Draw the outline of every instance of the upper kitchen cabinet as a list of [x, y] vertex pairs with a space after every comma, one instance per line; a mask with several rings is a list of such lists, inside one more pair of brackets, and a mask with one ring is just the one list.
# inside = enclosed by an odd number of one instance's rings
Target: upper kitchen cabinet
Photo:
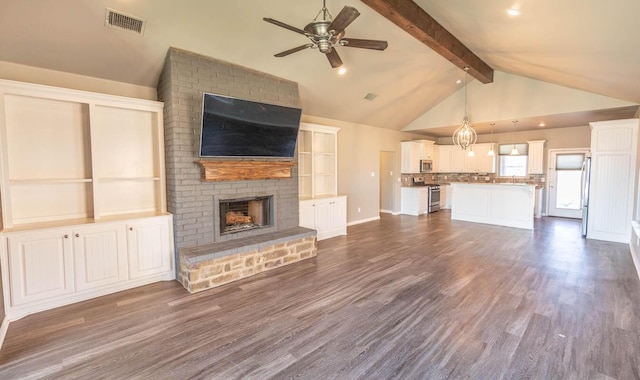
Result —
[[164, 170], [163, 103], [3, 80], [0, 83], [0, 161], [1, 169], [0, 188], [2, 207], [2, 226], [5, 230], [17, 227], [23, 229], [43, 227], [42, 223], [56, 224], [92, 222], [107, 216], [113, 217], [144, 213], [151, 215], [166, 212]]
[[415, 140], [409, 141], [401, 142], [401, 173], [420, 173], [420, 160], [431, 160], [434, 164], [433, 168], [437, 168], [436, 163], [437, 157], [435, 141], [429, 140]]
[[454, 145], [441, 145], [437, 146], [438, 154], [438, 171], [444, 173], [495, 173], [495, 157], [487, 155], [493, 144], [491, 143], [485, 143], [483, 144], [477, 144], [473, 145], [474, 157], [468, 157], [469, 150], [463, 150], [459, 147]]
[[401, 173], [420, 173], [420, 160], [422, 159], [423, 147], [422, 143], [419, 141], [406, 141], [401, 143]]
[[299, 198], [304, 199], [333, 195], [337, 195], [337, 135], [339, 128], [335, 127], [319, 125], [307, 123], [301, 123], [298, 139], [298, 165], [299, 187]]
[[544, 174], [544, 146], [545, 140], [538, 140], [536, 141], [527, 141], [528, 145], [528, 174]]

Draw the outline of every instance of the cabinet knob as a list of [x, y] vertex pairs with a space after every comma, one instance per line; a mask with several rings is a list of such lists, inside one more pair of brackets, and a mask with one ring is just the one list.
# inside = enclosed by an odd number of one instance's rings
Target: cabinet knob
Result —
[[129, 227], [129, 230], [132, 231], [133, 231], [133, 227]]
[[75, 237], [79, 237], [80, 236], [77, 232], [75, 235]]
[[68, 233], [67, 235], [66, 233], [64, 236], [65, 239], [68, 239], [69, 237]]

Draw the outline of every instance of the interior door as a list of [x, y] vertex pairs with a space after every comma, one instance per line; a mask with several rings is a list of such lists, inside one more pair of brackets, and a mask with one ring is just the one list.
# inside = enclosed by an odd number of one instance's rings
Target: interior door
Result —
[[549, 183], [548, 212], [549, 216], [565, 217], [578, 219], [582, 218], [582, 166], [587, 150], [575, 151], [566, 151], [558, 150], [556, 151], [550, 151], [549, 160], [549, 168], [548, 179]]
[[395, 153], [396, 152], [382, 151], [380, 153], [380, 198], [379, 203], [380, 212], [392, 213], [394, 209], [394, 200], [395, 196], [394, 179]]

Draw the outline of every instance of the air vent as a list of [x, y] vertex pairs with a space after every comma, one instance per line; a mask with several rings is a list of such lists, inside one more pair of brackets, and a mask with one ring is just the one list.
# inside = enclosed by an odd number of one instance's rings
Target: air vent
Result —
[[377, 94], [372, 93], [368, 93], [364, 98], [370, 101], [374, 100], [377, 96]]
[[105, 22], [105, 26], [108, 26], [122, 30], [136, 33], [142, 35], [144, 32], [145, 25], [145, 21], [139, 18], [129, 15], [124, 14], [124, 13], [107, 8], [106, 11]]

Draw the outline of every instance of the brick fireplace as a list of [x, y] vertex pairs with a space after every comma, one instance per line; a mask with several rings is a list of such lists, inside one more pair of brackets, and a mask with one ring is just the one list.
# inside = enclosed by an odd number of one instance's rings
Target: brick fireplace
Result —
[[[179, 280], [191, 291], [201, 290], [315, 255], [315, 232], [298, 227], [298, 195], [297, 162], [292, 166], [290, 178], [281, 178], [235, 181], [203, 181], [198, 155], [203, 92], [212, 93], [292, 107], [301, 107], [297, 83], [208, 57], [173, 48], [168, 52], [158, 86], [158, 98], [164, 102], [165, 148], [168, 211], [174, 214], [174, 228]], [[252, 211], [236, 210], [236, 214], [221, 213], [220, 206], [226, 199], [241, 202], [266, 198], [268, 206], [251, 203]], [[235, 225], [246, 221], [247, 226], [231, 230], [224, 229], [228, 221]], [[257, 224], [255, 213], [259, 207], [263, 214]], [[258, 256], [247, 259], [246, 254], [257, 252]]]

